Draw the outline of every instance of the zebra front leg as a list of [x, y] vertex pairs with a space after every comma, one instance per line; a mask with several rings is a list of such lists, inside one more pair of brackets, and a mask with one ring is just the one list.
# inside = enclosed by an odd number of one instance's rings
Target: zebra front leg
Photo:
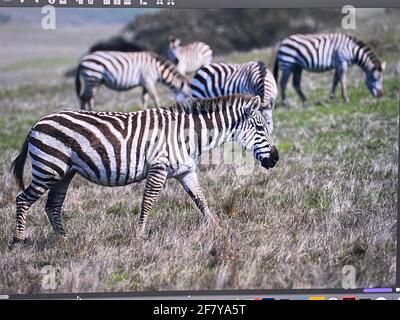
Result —
[[146, 88], [144, 87], [143, 86], [142, 95], [142, 109], [146, 109], [148, 104], [149, 96], [149, 94]]
[[155, 85], [156, 84], [147, 84], [146, 83], [145, 88], [154, 102], [156, 107], [158, 108], [160, 105], [160, 99], [156, 90]]
[[339, 72], [336, 70], [334, 74], [334, 76], [331, 90], [329, 98], [332, 99], [332, 100], [336, 98], [336, 89], [339, 82]]
[[66, 234], [63, 227], [61, 219], [61, 211], [63, 203], [64, 202], [67, 190], [70, 183], [75, 174], [73, 171], [67, 174], [65, 178], [52, 187], [50, 188], [45, 208], [46, 213], [48, 217], [54, 231], [56, 235], [61, 237], [62, 239], [66, 239]]
[[143, 237], [144, 236], [146, 224], [149, 212], [151, 209], [159, 194], [165, 183], [167, 176], [167, 172], [165, 166], [161, 166], [159, 167], [154, 167], [150, 168], [147, 177], [141, 208], [141, 212], [139, 220], [139, 226], [138, 235]]
[[191, 198], [195, 203], [202, 213], [207, 223], [211, 223], [213, 225], [218, 225], [219, 219], [215, 214], [211, 212], [209, 208], [200, 185], [198, 179], [196, 172], [192, 171], [182, 175], [177, 178], [180, 182], [185, 190]]
[[348, 103], [349, 101], [349, 99], [347, 93], [347, 76], [345, 72], [342, 75], [340, 82], [341, 84], [341, 91], [342, 97], [345, 103]]

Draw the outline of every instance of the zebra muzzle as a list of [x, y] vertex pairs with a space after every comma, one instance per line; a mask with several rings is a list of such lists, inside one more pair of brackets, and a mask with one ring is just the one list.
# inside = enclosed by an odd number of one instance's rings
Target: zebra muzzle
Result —
[[272, 168], [275, 166], [279, 159], [279, 154], [277, 148], [274, 146], [272, 146], [270, 154], [270, 157], [266, 158], [264, 158], [261, 162], [262, 167], [266, 168], [267, 169]]

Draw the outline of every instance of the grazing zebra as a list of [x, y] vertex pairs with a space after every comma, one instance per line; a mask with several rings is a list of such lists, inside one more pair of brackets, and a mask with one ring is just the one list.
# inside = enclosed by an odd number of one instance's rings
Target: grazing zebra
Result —
[[[108, 88], [119, 91], [126, 90], [139, 86], [143, 87], [142, 96], [142, 107], [146, 109], [149, 96], [152, 98], [156, 106], [160, 106], [160, 100], [155, 87], [157, 81], [160, 81], [172, 89], [175, 94], [178, 101], [182, 100], [190, 96], [190, 88], [187, 79], [180, 74], [176, 69], [174, 65], [167, 60], [164, 60], [155, 54], [150, 52], [132, 52], [110, 51], [97, 51], [84, 56], [81, 60], [77, 69], [76, 78], [76, 92], [80, 100], [81, 109], [92, 109], [94, 92], [97, 87], [102, 84], [106, 85]], [[81, 80], [83, 80], [84, 88], [81, 90]]]
[[264, 63], [252, 61], [244, 64], [237, 64], [215, 63], [205, 66], [197, 71], [192, 80], [191, 86], [192, 92], [192, 96], [200, 98], [209, 97], [218, 97], [233, 94], [239, 94], [256, 95], [261, 97], [261, 112], [265, 119], [270, 135], [273, 130], [273, 123], [272, 112], [278, 92], [275, 80], [271, 72], [265, 67]]
[[184, 75], [188, 72], [192, 72], [197, 70], [203, 66], [212, 63], [213, 57], [213, 52], [209, 45], [203, 42], [194, 42], [189, 44], [184, 47], [180, 46], [181, 40], [174, 37], [170, 37], [169, 42], [168, 55], [168, 59], [177, 65], [177, 68], [180, 73]]
[[[27, 210], [49, 189], [45, 210], [56, 234], [65, 238], [65, 233], [61, 220], [61, 209], [69, 184], [76, 173], [94, 183], [105, 186], [123, 186], [146, 179], [139, 223], [139, 234], [143, 236], [148, 214], [167, 178], [173, 177], [178, 180], [203, 214], [207, 221], [216, 222], [217, 218], [209, 209], [198, 180], [196, 172], [197, 163], [201, 154], [218, 146], [227, 141], [238, 141], [244, 149], [251, 151], [255, 159], [259, 161], [264, 168], [273, 168], [280, 157], [265, 126], [263, 118], [259, 112], [260, 98], [237, 95], [215, 99], [189, 100], [169, 108], [149, 109], [128, 113], [67, 110], [51, 114], [40, 119], [30, 130], [19, 154], [13, 163], [13, 173], [19, 186], [24, 191], [16, 197], [16, 228], [12, 243], [25, 240], [25, 226]], [[28, 152], [31, 158], [32, 170], [32, 182], [25, 190], [23, 180], [23, 170]]]
[[379, 97], [383, 95], [382, 84], [382, 73], [385, 68], [385, 62], [382, 63], [371, 49], [367, 45], [353, 37], [342, 33], [334, 33], [330, 34], [324, 34], [292, 35], [282, 41], [279, 46], [274, 68], [274, 77], [278, 81], [279, 68], [282, 72], [282, 76], [280, 82], [280, 87], [283, 105], [286, 103], [286, 85], [291, 73], [293, 73], [293, 85], [299, 97], [304, 103], [307, 99], [301, 88], [301, 74], [303, 69], [313, 72], [321, 72], [334, 69], [335, 71], [332, 87], [330, 93], [330, 98], [334, 100], [337, 85], [340, 81], [342, 98], [345, 102], [349, 101], [346, 88], [346, 73], [348, 68], [353, 64], [359, 65], [366, 75], [366, 84], [369, 90], [374, 97]]

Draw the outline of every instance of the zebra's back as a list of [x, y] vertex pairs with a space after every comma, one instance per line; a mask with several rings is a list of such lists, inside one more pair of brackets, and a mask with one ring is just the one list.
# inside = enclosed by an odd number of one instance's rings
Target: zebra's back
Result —
[[115, 113], [66, 110], [48, 115], [39, 120], [33, 127], [29, 135], [29, 149], [32, 159], [32, 164], [42, 170], [55, 172], [61, 177], [71, 170], [76, 171], [89, 180], [95, 183], [107, 186], [125, 185], [143, 179], [145, 174], [145, 164], [142, 160], [139, 153], [144, 147], [143, 138], [155, 123], [147, 120], [149, 109], [133, 113]]
[[83, 57], [80, 62], [78, 68], [81, 77], [83, 77], [86, 83], [90, 82], [103, 83], [108, 87], [115, 90], [127, 90], [135, 87], [140, 84], [142, 72], [146, 72], [146, 76], [156, 80], [158, 76], [156, 65], [156, 56], [150, 52], [132, 52], [110, 51], [97, 51]]
[[282, 69], [290, 68], [294, 65], [298, 65], [303, 68], [309, 71], [321, 72], [331, 69], [335, 67], [338, 59], [346, 60], [346, 56], [351, 56], [352, 43], [353, 39], [348, 35], [340, 33], [330, 33], [326, 34], [297, 34], [289, 36], [282, 41], [279, 46], [277, 58], [279, 61]]
[[257, 62], [248, 62], [250, 63], [240, 64], [213, 63], [199, 69], [193, 78], [191, 85], [192, 91], [192, 96], [200, 98], [206, 98], [219, 97], [234, 94], [245, 94], [254, 95], [249, 85], [251, 78], [253, 68], [257, 68], [258, 64]]

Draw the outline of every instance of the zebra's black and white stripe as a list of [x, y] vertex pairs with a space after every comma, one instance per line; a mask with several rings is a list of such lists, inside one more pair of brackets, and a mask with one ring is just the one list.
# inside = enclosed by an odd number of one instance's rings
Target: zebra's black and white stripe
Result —
[[214, 63], [203, 67], [197, 71], [191, 82], [192, 96], [197, 98], [214, 97], [219, 97], [232, 94], [245, 94], [261, 97], [261, 111], [266, 121], [269, 132], [272, 133], [273, 127], [273, 122], [272, 113], [278, 93], [276, 82], [272, 74], [262, 62], [253, 61], [243, 64]]
[[[173, 64], [167, 60], [161, 58], [155, 54], [150, 52], [131, 52], [109, 51], [97, 51], [84, 56], [81, 60], [77, 69], [76, 78], [76, 91], [81, 103], [81, 109], [92, 109], [94, 92], [99, 85], [103, 84], [109, 88], [117, 91], [128, 90], [138, 86], [143, 87], [142, 96], [142, 106], [144, 109], [147, 105], [149, 96], [152, 98], [156, 106], [160, 106], [160, 100], [156, 90], [156, 82], [160, 81], [172, 89], [175, 94], [178, 101], [182, 100], [190, 96], [190, 88], [187, 79], [179, 73]], [[83, 90], [81, 87], [83, 81]]]
[[280, 90], [283, 103], [286, 101], [286, 86], [291, 73], [293, 73], [293, 85], [297, 93], [303, 102], [307, 100], [301, 88], [301, 74], [303, 69], [313, 72], [322, 72], [333, 69], [335, 70], [333, 82], [329, 97], [334, 98], [337, 85], [340, 81], [342, 97], [346, 102], [349, 100], [346, 88], [346, 72], [349, 67], [354, 64], [359, 65], [366, 75], [366, 84], [369, 90], [374, 97], [379, 97], [383, 95], [382, 82], [382, 73], [385, 68], [385, 64], [381, 62], [371, 48], [364, 43], [351, 36], [340, 33], [334, 33], [330, 34], [309, 34], [303, 35], [299, 34], [290, 36], [280, 43], [275, 63], [274, 72], [275, 79], [278, 81], [279, 68], [282, 72], [280, 83]]
[[[209, 100], [193, 100], [168, 108], [149, 109], [131, 113], [92, 112], [67, 110], [51, 114], [40, 119], [31, 129], [19, 154], [13, 163], [15, 180], [24, 191], [16, 197], [16, 226], [13, 242], [17, 242], [25, 239], [25, 225], [27, 211], [48, 189], [49, 193], [45, 209], [54, 231], [61, 236], [66, 236], [61, 220], [61, 209], [69, 184], [76, 173], [94, 183], [105, 186], [122, 186], [147, 179], [141, 208], [139, 232], [143, 235], [148, 214], [167, 178], [173, 177], [180, 181], [184, 188], [207, 219], [213, 221], [217, 219], [208, 206], [197, 178], [196, 167], [201, 154], [218, 146], [227, 141], [238, 141], [244, 149], [248, 149], [264, 168], [273, 168], [278, 160], [278, 152], [266, 128], [264, 120], [259, 112], [260, 98], [239, 95]], [[25, 190], [23, 180], [23, 170], [28, 152], [31, 158], [32, 170], [32, 181]]]
[[181, 42], [180, 38], [170, 37], [169, 41], [168, 54], [168, 59], [177, 65], [177, 68], [180, 73], [184, 75], [188, 72], [193, 72], [197, 70], [203, 66], [212, 63], [213, 57], [213, 52], [209, 45], [203, 42], [194, 42], [189, 44], [185, 46], [180, 46]]

